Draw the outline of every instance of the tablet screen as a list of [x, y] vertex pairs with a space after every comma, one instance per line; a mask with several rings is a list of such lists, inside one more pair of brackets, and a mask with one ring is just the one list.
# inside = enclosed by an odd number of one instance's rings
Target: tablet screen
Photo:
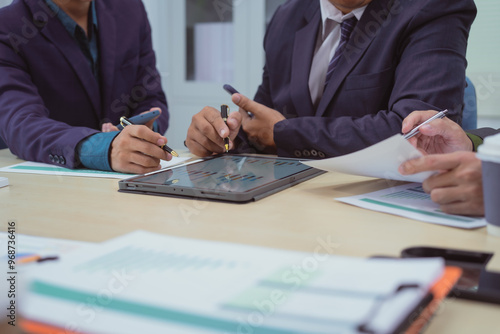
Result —
[[211, 190], [227, 192], [248, 192], [285, 178], [295, 175], [312, 168], [292, 159], [224, 155], [179, 167], [175, 167], [155, 173], [134, 178], [132, 182], [139, 182], [143, 184], [160, 185]]

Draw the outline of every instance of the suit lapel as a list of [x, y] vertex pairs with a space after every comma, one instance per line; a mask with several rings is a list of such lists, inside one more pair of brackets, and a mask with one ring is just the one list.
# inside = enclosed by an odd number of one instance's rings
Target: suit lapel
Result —
[[319, 1], [312, 1], [310, 5], [305, 12], [304, 18], [308, 22], [301, 30], [296, 31], [292, 58], [291, 81], [291, 97], [297, 112], [299, 116], [310, 116], [314, 114], [314, 111], [308, 84], [310, 72], [316, 41], [317, 34], [321, 20], [321, 16], [319, 8]]
[[[53, 43], [60, 51], [70, 66], [71, 66], [86, 92], [89, 99], [94, 107], [94, 111], [99, 118], [101, 106], [99, 87], [97, 81], [93, 75], [87, 60], [77, 44], [71, 37], [57, 17], [53, 16], [44, 21], [43, 20], [44, 26], [39, 32]], [[32, 1], [25, 1], [31, 9], [32, 13], [36, 13], [42, 11], [47, 11], [48, 7], [41, 8], [37, 1]], [[46, 6], [44, 2], [40, 1], [42, 5]], [[42, 24], [39, 19], [37, 24]], [[36, 16], [33, 21], [37, 20]], [[44, 18], [47, 16], [40, 16]]]
[[[373, 0], [365, 10], [363, 15], [353, 31], [345, 50], [324, 92], [317, 110], [316, 116], [322, 116], [339, 88], [347, 76], [362, 57], [382, 26], [384, 22], [380, 22], [380, 13], [390, 11], [388, 7], [391, 0]], [[373, 16], [377, 14], [377, 19]], [[383, 16], [383, 21], [387, 18]], [[372, 27], [377, 27], [376, 31]]]
[[[109, 106], [112, 102], [110, 100], [113, 95], [113, 87], [115, 76], [116, 44], [116, 23], [114, 18], [110, 13], [103, 1], [95, 1], [99, 27], [99, 39], [100, 61], [100, 70], [102, 85], [101, 84], [102, 90], [103, 106]], [[103, 110], [103, 117], [106, 117], [107, 110]]]

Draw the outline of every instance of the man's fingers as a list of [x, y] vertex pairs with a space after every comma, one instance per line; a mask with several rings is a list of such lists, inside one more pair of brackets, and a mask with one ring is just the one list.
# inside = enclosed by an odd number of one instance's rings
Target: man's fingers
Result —
[[194, 140], [190, 139], [188, 139], [187, 141], [186, 139], [186, 144], [189, 148], [190, 152], [197, 156], [202, 157], [204, 157], [209, 156], [213, 154], [213, 152], [218, 152], [222, 153], [222, 151], [226, 151], [224, 149], [217, 147], [217, 151], [210, 150], [204, 145]]
[[218, 153], [222, 153], [225, 151], [224, 144], [224, 140], [216, 132], [211, 125], [206, 122], [203, 123], [206, 125], [196, 124], [198, 125], [193, 125], [188, 129], [188, 133], [186, 141], [186, 144], [192, 153], [198, 156], [209, 156], [214, 152]]
[[[257, 117], [263, 113], [266, 109], [270, 109], [265, 106], [252, 100], [241, 94], [233, 94], [232, 99], [233, 103], [234, 103], [239, 107], [247, 112], [249, 112], [250, 112], [255, 116]], [[246, 117], [250, 118], [250, 116], [246, 112], [245, 115], [242, 114], [243, 120], [244, 121]], [[241, 109], [240, 112], [241, 114]]]
[[192, 153], [198, 156], [208, 156], [215, 152], [218, 153], [222, 153], [225, 151], [224, 142], [224, 138], [228, 137], [230, 133], [230, 130], [223, 120], [220, 112], [214, 108], [210, 107], [205, 107], [203, 110], [193, 116], [191, 124], [188, 129], [186, 141], [186, 145]]
[[430, 193], [431, 199], [436, 203], [440, 205], [441, 210], [449, 214], [468, 215], [473, 215], [480, 216], [484, 215], [484, 203], [482, 193], [481, 195], [482, 188], [471, 185], [457, 185], [459, 186], [438, 187], [431, 190]]
[[143, 125], [130, 125], [125, 128], [121, 131], [134, 137], [154, 144], [160, 146], [166, 144], [166, 138], [157, 133], [153, 131], [149, 128]]
[[[209, 107], [205, 107], [201, 112], [202, 116], [215, 131], [219, 137], [224, 138], [229, 135], [229, 130], [227, 126], [222, 118], [220, 111], [219, 111], [214, 108]], [[209, 131], [209, 130], [204, 123], [203, 121], [201, 125], [204, 131]]]
[[445, 170], [449, 170], [457, 167], [461, 162], [453, 156], [455, 154], [451, 154], [444, 154], [428, 155], [420, 158], [409, 160], [403, 163], [399, 168], [400, 173], [404, 175], [413, 174], [426, 171]]
[[148, 128], [142, 125], [132, 125], [126, 127], [119, 136], [121, 136], [121, 141], [120, 145], [126, 147], [131, 151], [159, 159], [168, 160], [168, 153], [160, 147], [167, 143], [166, 138], [154, 132]]
[[104, 132], [110, 132], [119, 131], [118, 128], [111, 123], [104, 123], [103, 122], [101, 131]]
[[415, 111], [413, 112], [404, 119], [402, 125], [402, 133], [406, 134], [406, 133], [410, 132], [413, 128], [417, 126], [436, 114], [437, 114], [437, 111], [431, 110], [427, 110], [423, 111], [421, 110], [419, 111]]
[[420, 133], [421, 133], [427, 136], [438, 136], [447, 137], [447, 134], [453, 130], [453, 128], [452, 124], [456, 124], [455, 123], [451, 123], [450, 120], [445, 118], [446, 119], [436, 119], [429, 123], [419, 128]]
[[470, 202], [458, 202], [447, 204], [441, 205], [440, 207], [443, 212], [450, 214], [460, 215], [475, 216], [484, 216], [484, 203], [477, 201]]
[[234, 112], [229, 115], [227, 122], [227, 125], [230, 131], [230, 132], [229, 136], [231, 140], [235, 140], [234, 139], [237, 135], [238, 134], [242, 124], [242, 120], [243, 116], [238, 112]]
[[[112, 169], [118, 172], [133, 173], [140, 174], [158, 170], [160, 167], [160, 159], [166, 159], [167, 157], [166, 152], [152, 144], [136, 138], [128, 136], [128, 138], [122, 139], [117, 137], [113, 143], [111, 154], [111, 165]], [[142, 145], [147, 145], [147, 147], [139, 147]], [[154, 156], [156, 151], [158, 156]]]
[[[447, 189], [450, 187], [454, 187], [459, 184], [459, 180], [457, 180], [455, 175], [451, 172], [443, 172], [431, 176], [425, 180], [422, 184], [424, 191], [428, 193], [431, 193], [438, 190], [440, 188]], [[450, 194], [447, 195], [450, 196]], [[440, 203], [442, 202], [437, 202]]]

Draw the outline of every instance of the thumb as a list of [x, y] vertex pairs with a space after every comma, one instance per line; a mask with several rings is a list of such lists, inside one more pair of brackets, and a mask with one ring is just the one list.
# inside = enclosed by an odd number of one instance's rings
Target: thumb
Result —
[[229, 116], [227, 120], [227, 125], [230, 131], [230, 132], [229, 136], [232, 141], [236, 137], [240, 129], [242, 122], [242, 117], [241, 113], [237, 112], [232, 112]]
[[445, 120], [440, 119], [436, 119], [428, 124], [421, 126], [419, 130], [421, 134], [423, 134], [430, 137], [435, 136], [440, 136], [447, 137], [448, 134], [451, 130], [449, 126], [445, 121]]
[[252, 100], [241, 94], [233, 94], [232, 99], [233, 103], [235, 103], [240, 108], [257, 116], [262, 113], [263, 109], [266, 108], [265, 106]]

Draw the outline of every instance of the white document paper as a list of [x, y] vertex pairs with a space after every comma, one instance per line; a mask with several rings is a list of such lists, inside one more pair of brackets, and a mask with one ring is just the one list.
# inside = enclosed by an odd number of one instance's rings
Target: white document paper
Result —
[[477, 228], [486, 226], [486, 220], [482, 217], [472, 217], [446, 214], [439, 209], [439, 205], [432, 201], [429, 194], [424, 192], [420, 183], [411, 183], [374, 192], [350, 197], [336, 198], [336, 200], [371, 210], [393, 214], [413, 219], [431, 223], [468, 229]]
[[423, 155], [402, 136], [398, 134], [376, 144], [362, 150], [342, 156], [320, 160], [300, 161], [303, 163], [312, 167], [327, 171], [331, 171], [363, 176], [413, 182], [422, 182], [428, 177], [435, 173], [433, 172], [425, 172], [412, 175], [402, 175], [397, 171], [400, 164], [408, 160], [417, 158]]
[[[53, 257], [55, 256], [61, 258], [75, 250], [90, 245], [90, 243], [70, 240], [51, 238], [38, 237], [15, 233], [0, 232], [0, 262], [4, 264], [5, 274], [0, 281], [0, 294], [2, 297], [0, 300], [0, 313], [1, 319], [7, 319], [9, 302], [8, 293], [10, 285], [6, 279], [11, 276], [6, 274], [6, 272], [15, 272], [19, 289], [25, 284], [24, 275], [25, 271], [36, 266], [41, 267], [42, 263], [32, 262], [22, 264], [23, 260], [40, 257], [40, 258]], [[15, 249], [15, 263], [14, 270], [10, 270], [8, 252], [13, 252], [13, 246]]]
[[[75, 330], [92, 333], [252, 333], [356, 333], [359, 324], [379, 329], [375, 332], [392, 332], [427, 293], [430, 287], [442, 276], [444, 265], [442, 259], [368, 259], [334, 256], [328, 240], [319, 240], [314, 254], [164, 236], [142, 231], [138, 231], [69, 255], [59, 263], [50, 265], [42, 271], [29, 272], [30, 284], [25, 292], [22, 313], [25, 318]], [[379, 318], [377, 311], [382, 304], [390, 309], [390, 317]], [[400, 296], [399, 287], [407, 284], [415, 286]]]
[[[133, 174], [128, 174], [104, 171], [87, 169], [69, 169], [49, 164], [33, 162], [24, 162], [22, 163], [2, 168], [0, 168], [0, 172], [21, 173], [66, 176], [74, 176], [100, 178], [108, 178], [123, 179], [133, 177]], [[180, 164], [191, 158], [187, 157], [173, 157], [171, 161], [167, 161], [161, 160], [162, 169]]]

